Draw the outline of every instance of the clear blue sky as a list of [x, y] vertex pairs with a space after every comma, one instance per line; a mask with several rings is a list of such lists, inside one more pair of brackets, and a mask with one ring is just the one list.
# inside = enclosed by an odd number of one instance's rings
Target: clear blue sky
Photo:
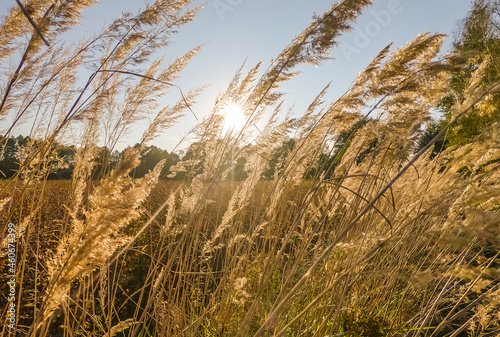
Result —
[[[331, 7], [332, 1], [318, 0], [208, 0], [196, 19], [182, 28], [179, 34], [174, 37], [173, 44], [164, 51], [166, 62], [205, 42], [203, 50], [188, 66], [176, 83], [185, 91], [201, 85], [209, 85], [200, 98], [200, 102], [192, 108], [200, 118], [210, 110], [218, 93], [224, 90], [237, 69], [246, 61], [246, 70], [263, 60], [265, 68], [294, 37], [310, 24], [313, 13], [320, 14]], [[286, 99], [288, 108], [294, 105], [294, 115], [300, 115], [321, 89], [332, 80], [332, 85], [327, 98], [333, 100], [345, 91], [356, 76], [384, 46], [394, 41], [394, 48], [402, 46], [419, 34], [425, 32], [438, 32], [450, 35], [444, 50], [449, 49], [459, 22], [467, 16], [471, 6], [471, 0], [374, 0], [374, 4], [358, 18], [355, 30], [343, 35], [339, 41], [341, 46], [332, 51], [333, 60], [319, 67], [309, 66], [300, 69], [305, 72], [283, 87], [288, 94]], [[82, 27], [77, 28], [80, 34], [88, 34], [97, 27], [126, 11], [136, 12], [145, 5], [142, 0], [102, 0], [100, 4], [85, 11]], [[177, 142], [196, 123], [192, 115], [187, 115], [178, 125], [168, 130], [153, 144], [170, 151]], [[137, 131], [120, 144], [120, 148], [137, 141], [142, 133], [139, 127]], [[0, 12], [13, 5], [14, 0], [0, 0]], [[167, 97], [178, 97], [177, 92], [173, 90]], [[196, 0], [192, 3], [199, 5], [204, 2]]]

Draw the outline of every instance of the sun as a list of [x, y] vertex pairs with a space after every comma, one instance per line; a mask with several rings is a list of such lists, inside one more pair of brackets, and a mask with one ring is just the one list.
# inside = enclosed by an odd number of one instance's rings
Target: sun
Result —
[[226, 132], [237, 132], [242, 130], [246, 123], [246, 119], [244, 115], [244, 112], [242, 107], [235, 103], [231, 103], [223, 108], [221, 112], [224, 117], [224, 125], [223, 130], [226, 134]]

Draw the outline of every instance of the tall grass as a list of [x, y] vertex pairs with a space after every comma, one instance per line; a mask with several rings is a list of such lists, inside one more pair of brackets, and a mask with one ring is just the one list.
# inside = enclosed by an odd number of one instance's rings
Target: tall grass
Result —
[[[295, 77], [300, 64], [319, 64], [327, 58], [339, 35], [350, 30], [353, 21], [371, 1], [344, 0], [336, 3], [293, 40], [266, 70], [254, 67], [246, 74], [239, 70], [212, 110], [193, 129], [192, 157], [171, 168], [171, 173], [197, 170], [193, 178], [181, 183], [157, 182], [163, 162], [142, 179], [129, 178], [149, 143], [189, 111], [200, 89], [184, 92], [173, 106], [159, 107], [158, 99], [167, 90], [176, 90], [172, 82], [200, 49], [196, 48], [166, 67], [153, 57], [182, 25], [192, 20], [198, 10], [186, 0], [157, 1], [137, 15], [124, 15], [91, 39], [71, 48], [55, 42], [57, 36], [78, 22], [82, 10], [94, 1], [25, 1], [25, 10], [37, 27], [35, 32], [19, 7], [13, 7], [0, 28], [0, 59], [3, 63], [17, 61], [19, 65], [3, 75], [1, 116], [13, 119], [4, 136], [10, 136], [20, 122], [34, 120], [32, 135], [42, 142], [29, 143], [19, 151], [20, 168], [13, 178], [0, 182], [2, 253], [4, 257], [8, 222], [17, 224], [16, 330], [2, 326], [2, 335], [59, 336], [460, 336], [492, 336], [500, 333], [498, 251], [500, 246], [498, 125], [489, 126], [473, 143], [432, 156], [430, 147], [459, 119], [500, 89], [498, 84], [488, 87], [478, 85], [486, 64], [476, 70], [450, 124], [420, 151], [416, 152], [419, 132], [443, 97], [449, 94], [451, 74], [465, 61], [461, 55], [439, 56], [444, 35], [423, 34], [399, 49], [384, 48], [336, 102], [324, 103], [325, 88], [299, 119], [278, 119], [284, 97], [279, 85]], [[115, 168], [107, 168], [99, 181], [91, 178], [98, 157], [96, 140], [112, 149], [137, 122], [154, 113], [138, 148], [129, 148]], [[70, 138], [78, 146], [72, 182], [53, 182], [46, 179], [60, 161], [52, 145]], [[241, 130], [223, 131], [223, 107], [233, 102], [242, 107], [248, 122]], [[273, 152], [293, 133], [296, 145], [281, 159], [273, 181], [261, 181]], [[332, 167], [311, 177], [322, 153], [333, 153], [339, 134], [349, 131], [350, 136]], [[246, 177], [240, 183], [226, 180], [235, 158], [246, 158]], [[2, 297], [2, 318], [7, 316], [7, 300]], [[266, 126], [257, 131], [253, 126], [265, 119]], [[42, 35], [51, 46], [42, 45]]]

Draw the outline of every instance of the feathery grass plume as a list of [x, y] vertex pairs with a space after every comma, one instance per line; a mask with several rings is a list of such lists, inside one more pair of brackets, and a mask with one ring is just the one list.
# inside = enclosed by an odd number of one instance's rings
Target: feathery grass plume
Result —
[[[356, 133], [352, 143], [356, 146], [350, 147], [342, 159], [342, 163], [351, 163], [353, 159], [363, 153], [373, 153], [377, 151], [372, 148], [375, 141], [377, 147], [382, 149], [393, 148], [398, 150], [389, 152], [397, 158], [407, 158], [413, 149], [417, 132], [423, 123], [428, 120], [430, 111], [448, 92], [447, 85], [450, 78], [450, 73], [454, 68], [454, 64], [433, 60], [436, 56], [443, 41], [443, 36], [422, 34], [406, 46], [395, 52], [387, 55], [388, 60], [371, 70], [373, 78], [366, 85], [367, 91], [365, 95], [367, 102], [371, 102], [372, 106], [368, 106], [370, 114], [376, 111], [381, 121], [371, 122]], [[340, 175], [345, 164], [341, 164], [337, 169]], [[373, 167], [378, 167], [377, 163], [372, 163]], [[386, 156], [390, 154], [385, 152]]]
[[389, 51], [390, 46], [386, 46], [374, 59], [371, 63], [358, 77], [347, 93], [330, 105], [325, 112], [323, 108], [316, 114], [315, 110], [323, 105], [322, 99], [330, 86], [325, 87], [310, 105], [303, 116], [299, 119], [295, 138], [297, 143], [292, 152], [288, 157], [281, 175], [296, 183], [302, 178], [306, 171], [311, 169], [310, 164], [314, 162], [322, 152], [328, 148], [328, 145], [332, 140], [333, 129], [338, 134], [356, 121], [361, 119], [361, 110], [365, 102], [368, 98], [369, 92], [365, 87], [370, 80], [373, 72], [387, 55]]
[[144, 132], [141, 138], [141, 144], [146, 144], [158, 136], [159, 133], [171, 127], [177, 123], [178, 119], [185, 115], [185, 111], [189, 109], [196, 102], [196, 98], [199, 94], [202, 88], [198, 88], [192, 90], [187, 93], [183, 99], [179, 101], [173, 106], [167, 106], [161, 109], [149, 124], [148, 128]]
[[260, 65], [259, 63], [257, 66], [250, 70], [245, 78], [240, 82], [241, 68], [235, 75], [224, 94], [219, 95], [212, 112], [201, 121], [192, 132], [197, 138], [195, 143], [191, 145], [190, 150], [194, 155], [188, 159], [177, 163], [171, 170], [170, 176], [174, 175], [178, 172], [186, 171], [197, 166], [201, 166], [202, 173], [196, 175], [191, 182], [189, 187], [184, 192], [181, 205], [181, 212], [183, 213], [192, 211], [206, 201], [206, 192], [210, 190], [214, 183], [218, 182], [224, 175], [230, 167], [234, 156], [238, 157], [240, 153], [236, 150], [242, 137], [248, 137], [247, 129], [248, 125], [237, 131], [237, 135], [233, 137], [231, 132], [225, 135], [222, 135], [224, 116], [220, 113], [224, 107], [234, 102], [239, 102], [243, 100], [252, 85]]
[[[25, 1], [23, 5], [27, 13], [35, 23], [44, 37], [53, 40], [61, 33], [67, 30], [78, 23], [81, 18], [81, 13], [84, 9], [97, 3], [96, 1], [92, 0], [64, 1], [45, 1]], [[22, 15], [20, 7], [14, 4], [13, 6], [5, 17], [0, 28], [1, 33], [0, 48], [0, 60], [4, 59], [9, 56], [17, 50], [24, 50], [25, 44], [18, 40], [22, 37], [31, 35], [31, 39], [29, 43], [30, 52], [36, 53], [40, 48], [41, 44], [38, 41], [42, 38], [36, 33], [32, 33], [32, 27], [26, 17]]]
[[171, 193], [168, 197], [166, 202], [167, 210], [167, 215], [166, 215], [164, 224], [160, 229], [160, 240], [163, 240], [165, 236], [172, 235], [172, 231], [174, 230], [174, 218], [176, 215], [177, 210], [176, 207], [176, 197], [175, 193]]
[[11, 198], [9, 197], [5, 197], [7, 198], [2, 198], [4, 199], [0, 200], [0, 210], [2, 210], [6, 204], [10, 201]]
[[83, 207], [84, 199], [84, 194], [90, 180], [92, 173], [92, 171], [96, 164], [95, 158], [96, 159], [98, 152], [96, 146], [89, 144], [82, 148], [77, 149], [75, 155], [75, 164], [72, 177], [72, 198], [69, 212], [73, 218], [76, 218], [78, 214]]
[[69, 288], [72, 282], [94, 270], [98, 266], [104, 264], [117, 248], [122, 246], [128, 242], [129, 238], [120, 233], [124, 227], [132, 220], [140, 215], [140, 206], [157, 180], [164, 162], [159, 163], [152, 172], [142, 179], [134, 181], [126, 177], [131, 170], [139, 164], [139, 150], [129, 149], [116, 168], [111, 172], [110, 177], [102, 181], [89, 198], [90, 209], [82, 211], [85, 219], [77, 218], [72, 218], [73, 228], [68, 237], [62, 238], [55, 254], [48, 262], [49, 280], [45, 296], [40, 313], [36, 318], [32, 331], [38, 330], [40, 324], [47, 320], [62, 302], [66, 299]]
[[[50, 122], [54, 111], [62, 111], [57, 124], [53, 126], [48, 122], [46, 138], [51, 142], [71, 126], [83, 118], [89, 110], [95, 110], [103, 102], [103, 97], [117, 98], [119, 89], [115, 86], [108, 86], [107, 82], [118, 74], [129, 73], [139, 73], [132, 67], [141, 65], [148, 61], [152, 53], [159, 48], [168, 45], [170, 36], [176, 32], [176, 28], [192, 20], [199, 7], [183, 11], [184, 7], [189, 5], [189, 1], [158, 1], [136, 16], [126, 15], [122, 20], [117, 20], [94, 39], [83, 44], [68, 57], [68, 61], [54, 62], [54, 66], [44, 67], [47, 75], [39, 78], [35, 69], [55, 55], [54, 46], [40, 55], [28, 48], [18, 68], [9, 78], [0, 109], [4, 115], [16, 108], [18, 111], [7, 133], [8, 135], [22, 119], [29, 117], [28, 111], [36, 112], [36, 119], [40, 111], [48, 111]], [[57, 3], [52, 6], [45, 21], [50, 36], [68, 29], [78, 19], [79, 11], [88, 6], [92, 5], [94, 1], [79, 1], [77, 7], [68, 2]], [[111, 146], [116, 142], [115, 136], [121, 134], [134, 120], [129, 112], [137, 111], [138, 104], [152, 104], [162, 87], [157, 80], [154, 85], [153, 97], [144, 96], [130, 88], [123, 106], [129, 109], [118, 116], [113, 133], [109, 135]], [[65, 104], [59, 104], [58, 100], [49, 100], [47, 95], [57, 95], [64, 87], [58, 87], [58, 79], [64, 79], [64, 73], [71, 75], [79, 64], [90, 65], [92, 73], [84, 87], [76, 92], [65, 93]], [[164, 77], [170, 77], [181, 68], [184, 60], [174, 63], [173, 68], [159, 74]], [[75, 78], [73, 74], [68, 85], [75, 84]], [[194, 56], [192, 52], [187, 54], [187, 58]], [[31, 84], [32, 90], [24, 90]], [[93, 55], [102, 55], [96, 59]], [[50, 86], [57, 86], [57, 91]], [[117, 80], [113, 84], [122, 83]], [[15, 90], [19, 86], [19, 93]], [[96, 88], [89, 92], [92, 87]], [[157, 17], [152, 19], [152, 15]]]
[[[12, 6], [5, 17], [1, 26], [0, 27], [1, 34], [0, 47], [0, 60], [8, 57], [17, 50], [19, 50], [21, 45], [19, 41], [15, 40], [21, 37], [29, 35], [32, 28], [30, 24], [22, 14], [21, 8], [12, 2]], [[42, 8], [48, 4], [52, 4], [52, 1], [30, 1], [23, 4], [30, 16], [37, 15], [36, 19], [39, 19], [38, 14]]]
[[[105, 121], [110, 124], [108, 133], [110, 138], [105, 141], [113, 147], [116, 143], [130, 127], [133, 124], [149, 116], [150, 112], [158, 109], [157, 100], [163, 96], [165, 90], [172, 86], [171, 82], [177, 77], [176, 73], [180, 72], [187, 64], [199, 51], [200, 47], [189, 52], [184, 56], [176, 59], [176, 61], [166, 69], [160, 72], [158, 69], [163, 59], [156, 60], [147, 70], [144, 75], [118, 70], [101, 70], [106, 73], [125, 74], [140, 78], [139, 82], [133, 87], [128, 87], [125, 94], [125, 101], [123, 105], [116, 106], [108, 105], [109, 114], [115, 115], [117, 120]], [[161, 110], [153, 120], [143, 135], [141, 143], [146, 143], [155, 137], [161, 128], [167, 128], [175, 124], [176, 120], [181, 117], [184, 110], [190, 109], [190, 105], [194, 104], [194, 99], [201, 89], [196, 89], [191, 91], [185, 97], [181, 91], [182, 99], [173, 107], [166, 107]], [[116, 95], [121, 93], [115, 90], [112, 95], [106, 95], [106, 101], [115, 103], [116, 99]]]
[[[223, 151], [217, 151], [222, 157], [214, 157], [211, 163], [206, 160], [211, 157], [205, 156], [204, 161], [205, 169], [214, 168], [219, 172], [212, 175], [222, 180], [229, 171], [233, 158], [237, 158], [248, 152], [245, 168], [247, 176], [235, 190], [220, 223], [211, 239], [206, 242], [202, 251], [202, 256], [214, 251], [214, 243], [228, 227], [235, 216], [247, 206], [253, 191], [267, 165], [263, 158], [269, 155], [270, 150], [281, 142], [276, 140], [284, 140], [289, 129], [289, 121], [287, 120], [277, 126], [275, 122], [281, 107], [280, 103], [275, 109], [264, 129], [249, 148], [244, 147], [238, 148], [239, 142], [245, 142], [252, 135], [249, 126], [258, 121], [248, 115], [247, 125], [240, 130], [231, 131], [220, 141], [213, 137], [211, 141], [216, 143]], [[261, 64], [259, 63], [256, 67], [252, 68], [241, 81], [241, 68], [235, 75], [224, 94], [218, 96], [211, 118], [216, 118], [224, 106], [236, 102], [245, 102], [250, 88], [255, 80], [256, 75]], [[222, 129], [213, 129], [217, 132], [203, 132], [204, 135], [211, 134], [216, 136]], [[204, 153], [211, 153], [205, 147]], [[223, 247], [222, 242], [218, 247]], [[248, 109], [244, 108], [246, 114]]]
[[119, 322], [119, 323], [112, 327], [110, 331], [107, 333], [102, 335], [102, 337], [109, 336], [109, 337], [113, 337], [122, 332], [128, 329], [132, 326], [133, 326], [135, 322], [134, 323], [133, 319], [127, 319], [127, 320]]
[[[97, 2], [93, 0], [80, 0], [78, 1], [58, 1], [54, 3], [50, 1], [32, 1], [25, 5], [25, 7], [31, 16], [38, 24], [37, 26], [44, 37], [50, 40], [55, 39], [58, 35], [67, 30], [72, 26], [78, 23], [81, 16], [80, 12]], [[30, 39], [18, 50], [24, 50], [20, 60], [16, 69], [7, 74], [8, 82], [2, 96], [0, 103], [0, 115], [4, 115], [8, 113], [13, 98], [11, 94], [17, 90], [21, 90], [24, 85], [17, 89], [22, 83], [16, 83], [27, 76], [33, 78], [35, 70], [34, 68], [40, 60], [36, 55], [40, 51], [43, 44], [40, 36], [37, 32], [33, 32]], [[5, 19], [0, 29], [7, 33], [2, 37], [5, 41], [1, 46], [7, 46], [18, 38], [26, 30], [22, 26], [30, 25], [27, 19], [15, 10], [13, 9]], [[16, 16], [22, 16], [26, 24], [19, 27], [13, 27]], [[4, 59], [12, 54], [8, 47], [6, 53], [4, 49], [0, 54], [0, 57]]]
[[[195, 98], [201, 90], [200, 88], [189, 91], [185, 97], [181, 91], [182, 99], [173, 106], [167, 106], [160, 110], [151, 122], [146, 130], [145, 130], [140, 142], [146, 144], [155, 137], [162, 130], [167, 129], [174, 125], [181, 116], [183, 116], [185, 110], [187, 109], [191, 110], [191, 106], [195, 103]], [[196, 56], [201, 49], [201, 46], [200, 46], [188, 52], [183, 56], [178, 58], [165, 70], [161, 72], [155, 80], [162, 84], [171, 85], [172, 81], [178, 78], [177, 74], [183, 70], [190, 60]]]
[[[455, 256], [464, 252], [464, 247], [469, 244], [472, 248], [470, 258], [455, 264], [443, 275], [452, 279], [452, 283], [445, 290], [449, 295], [441, 300], [441, 306], [451, 305], [452, 309], [446, 312], [446, 317], [441, 321], [433, 336], [445, 329], [455, 325], [455, 331], [460, 331], [466, 329], [482, 329], [491, 333], [498, 333], [498, 327], [488, 326], [489, 311], [493, 312], [498, 304], [496, 300], [491, 301], [490, 294], [497, 292], [498, 284], [498, 277], [490, 267], [498, 261], [498, 254], [491, 254], [491, 251], [496, 252], [500, 244], [498, 223], [499, 218], [494, 206], [498, 202], [498, 198], [494, 196], [499, 177], [498, 172], [498, 167], [488, 160], [489, 155], [499, 158], [498, 140], [491, 134], [491, 130], [486, 130], [479, 140], [457, 151], [448, 151], [444, 153], [443, 166], [447, 168], [438, 173], [443, 178], [437, 187], [431, 187], [435, 191], [445, 197], [448, 189], [456, 197], [446, 202], [446, 211], [441, 220], [428, 229], [428, 234], [432, 241], [435, 240], [441, 249], [451, 246], [450, 257], [442, 263], [452, 260]], [[464, 324], [459, 322], [462, 315], [473, 316]], [[478, 162], [467, 172], [462, 165]], [[483, 327], [475, 326], [483, 318]], [[480, 318], [477, 314], [479, 309], [483, 313]], [[443, 197], [437, 202], [442, 203]]]
[[[104, 85], [112, 76], [115, 85], [111, 85], [106, 93], [97, 97], [105, 97], [108, 113], [113, 116], [111, 120], [107, 118], [103, 120], [106, 127], [106, 137], [105, 142], [112, 149], [118, 140], [130, 127], [134, 123], [146, 117], [149, 112], [157, 108], [156, 102], [163, 94], [164, 90], [172, 86], [177, 75], [198, 52], [200, 47], [195, 48], [182, 57], [178, 58], [166, 69], [162, 71], [158, 69], [162, 61], [161, 59], [155, 61], [144, 74], [130, 67], [145, 63], [154, 51], [169, 44], [170, 36], [176, 32], [175, 28], [192, 20], [199, 8], [190, 9], [184, 13], [180, 12], [185, 6], [189, 5], [189, 1], [162, 1], [150, 6], [136, 17], [125, 17], [121, 20], [117, 20], [109, 31], [108, 55], [98, 65], [95, 75]], [[167, 107], [162, 110], [152, 124], [152, 129], [145, 133], [145, 137], [153, 131], [157, 132], [160, 126], [169, 126], [175, 121], [181, 111], [188, 108], [197, 92], [194, 90], [173, 108], [173, 111]], [[124, 93], [119, 90], [120, 77], [125, 76], [130, 80], [134, 78], [139, 79], [135, 86], [129, 85]], [[121, 105], [116, 103], [121, 95], [124, 95], [124, 101]], [[148, 141], [152, 138], [152, 134], [148, 137]]]
[[[264, 159], [270, 154], [270, 150], [275, 146], [281, 143], [286, 137], [286, 135], [290, 128], [290, 122], [286, 120], [279, 124], [272, 123], [275, 118], [271, 117], [270, 121], [256, 141], [255, 150], [250, 151], [245, 167], [248, 176], [237, 186], [231, 198], [228, 203], [226, 210], [212, 237], [205, 244], [202, 251], [203, 255], [213, 253], [215, 248], [220, 248], [224, 246], [224, 240], [216, 246], [213, 245], [222, 235], [227, 228], [231, 225], [233, 235], [238, 236], [239, 229], [237, 224], [232, 223], [235, 217], [248, 207], [251, 201], [251, 198], [262, 175], [266, 167], [267, 161]], [[247, 233], [241, 235], [245, 237], [250, 236], [251, 230]], [[254, 235], [258, 233], [257, 229]], [[274, 112], [277, 114], [278, 110]]]
[[289, 80], [299, 73], [293, 71], [293, 69], [300, 64], [313, 64], [318, 65], [328, 57], [330, 50], [336, 43], [336, 38], [344, 31], [348, 31], [351, 29], [350, 22], [353, 21], [363, 8], [371, 4], [371, 0], [361, 1], [356, 1], [344, 0], [336, 3], [327, 11], [322, 16], [314, 18], [314, 22], [308, 27], [284, 49], [263, 75], [253, 89], [248, 99], [248, 104], [250, 113], [248, 115], [253, 118], [259, 118], [258, 109], [261, 106], [266, 106], [282, 97], [281, 93], [275, 91], [282, 82]]
[[369, 100], [370, 90], [366, 88], [368, 81], [372, 79], [377, 68], [387, 56], [389, 52], [389, 46], [386, 46], [374, 59], [370, 64], [358, 77], [347, 93], [334, 103], [330, 104], [326, 111], [321, 110], [318, 114], [314, 114], [314, 109], [322, 105], [321, 98], [326, 94], [327, 86], [311, 104], [303, 117], [299, 119], [296, 135], [296, 145], [284, 164], [284, 168], [280, 174], [283, 184], [289, 183], [294, 184], [298, 184], [305, 175], [307, 171], [311, 169], [311, 164], [317, 161], [320, 154], [327, 150], [335, 130], [337, 134], [341, 132], [346, 128], [362, 118], [361, 112], [366, 103], [365, 102]]

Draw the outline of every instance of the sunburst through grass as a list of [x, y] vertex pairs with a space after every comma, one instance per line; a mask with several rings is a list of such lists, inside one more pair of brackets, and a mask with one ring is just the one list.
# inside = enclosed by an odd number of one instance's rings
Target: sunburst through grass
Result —
[[245, 117], [243, 108], [239, 104], [235, 103], [230, 103], [222, 109], [221, 113], [224, 118], [224, 122], [223, 133], [225, 134], [229, 132], [239, 132], [244, 128], [248, 118]]

